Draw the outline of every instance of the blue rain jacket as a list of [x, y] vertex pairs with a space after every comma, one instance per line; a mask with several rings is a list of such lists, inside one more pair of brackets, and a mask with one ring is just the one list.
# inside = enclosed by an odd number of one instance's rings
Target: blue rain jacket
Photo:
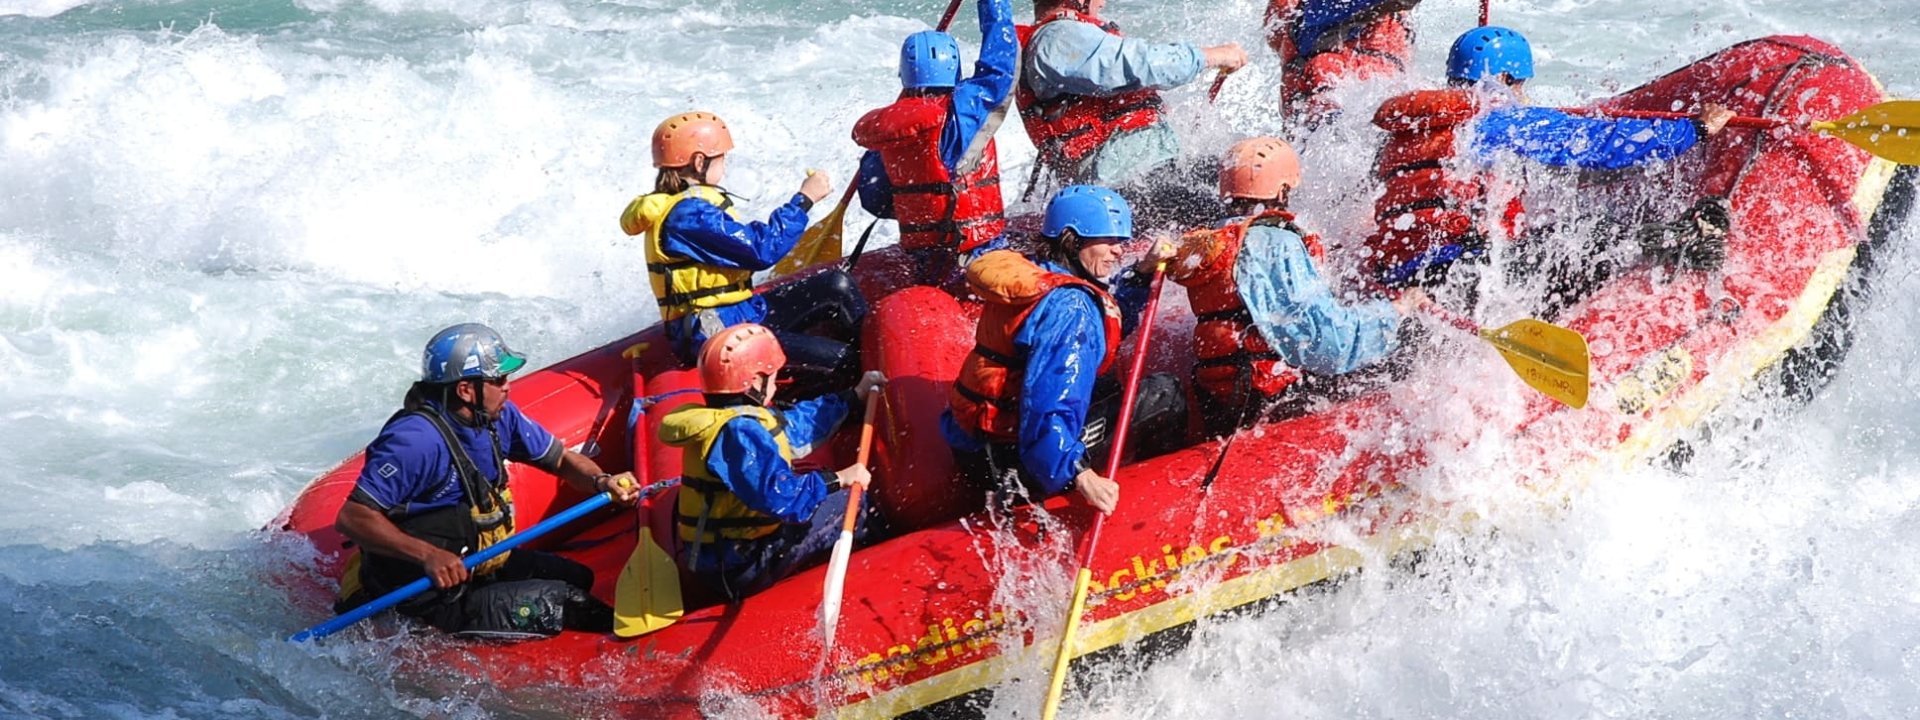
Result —
[[[786, 523], [807, 523], [816, 506], [828, 496], [829, 471], [797, 472], [781, 454], [776, 439], [758, 421], [748, 417], [736, 417], [723, 426], [710, 449], [705, 462], [708, 472], [751, 508], [775, 517]], [[830, 394], [802, 401], [785, 410], [771, 409], [781, 420], [796, 458], [806, 455], [813, 446], [829, 438], [849, 413], [849, 405], [845, 394]]]
[[1347, 306], [1341, 304], [1315, 267], [1301, 236], [1280, 227], [1257, 225], [1248, 230], [1233, 269], [1239, 295], [1263, 339], [1292, 367], [1320, 375], [1341, 375], [1377, 362], [1394, 349], [1401, 317], [1388, 301], [1375, 300]]
[[1698, 140], [1696, 125], [1690, 120], [1588, 117], [1572, 115], [1553, 108], [1525, 106], [1503, 106], [1491, 110], [1477, 122], [1473, 145], [1477, 156], [1490, 163], [1500, 152], [1512, 153], [1532, 161], [1552, 166], [1607, 170], [1624, 168], [1647, 162], [1670, 159], [1691, 149]]
[[[788, 202], [775, 210], [767, 221], [741, 223], [719, 207], [698, 198], [687, 198], [676, 204], [661, 223], [661, 245], [665, 252], [715, 266], [758, 271], [770, 268], [791, 251], [806, 228], [812, 201], [796, 192]], [[745, 301], [714, 309], [725, 325], [762, 321], [767, 315], [765, 300], [757, 294]], [[685, 358], [707, 338], [699, 330], [695, 312], [665, 328]]]
[[[1014, 86], [1019, 47], [1012, 19], [1013, 14], [1009, 0], [979, 0], [978, 7], [982, 46], [973, 75], [957, 83], [950, 96], [950, 111], [940, 137], [940, 157], [949, 174], [953, 173], [978, 133], [994, 110], [1005, 103]], [[862, 207], [878, 218], [893, 218], [891, 187], [878, 152], [868, 151], [863, 155], [860, 166], [860, 196]]]
[[[1014, 344], [1027, 360], [1021, 393], [1018, 451], [1023, 465], [1049, 495], [1063, 491], [1085, 465], [1086, 446], [1081, 440], [1094, 390], [1097, 370], [1106, 359], [1105, 320], [1098, 300], [1083, 290], [1063, 287], [1042, 297], [1015, 335]], [[1150, 293], [1150, 278], [1127, 270], [1111, 290], [1121, 310], [1123, 334], [1129, 334], [1138, 321]], [[984, 442], [956, 424], [949, 409], [942, 415], [941, 428], [950, 445], [964, 451], [978, 451]], [[1035, 259], [1043, 269], [1072, 276], [1071, 269], [1046, 259]]]

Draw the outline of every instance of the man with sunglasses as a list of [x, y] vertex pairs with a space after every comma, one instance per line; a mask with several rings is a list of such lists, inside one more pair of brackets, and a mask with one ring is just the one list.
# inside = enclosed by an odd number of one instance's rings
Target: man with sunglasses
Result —
[[629, 475], [609, 476], [590, 458], [570, 450], [508, 399], [507, 376], [525, 365], [525, 358], [511, 351], [497, 332], [483, 324], [467, 323], [440, 330], [425, 347], [421, 380], [412, 385], [402, 406], [366, 449], [363, 470], [337, 517], [335, 527], [358, 547], [343, 575], [336, 612], [344, 612], [425, 576], [432, 579], [433, 589], [395, 607], [446, 632], [497, 639], [521, 639], [550, 636], [564, 629], [610, 632], [612, 610], [589, 594], [594, 573], [582, 564], [544, 552], [519, 548], [467, 571], [460, 558], [502, 540], [514, 533], [512, 499], [505, 464], [509, 459], [553, 473], [583, 493], [611, 492], [617, 502], [632, 506], [638, 495]]

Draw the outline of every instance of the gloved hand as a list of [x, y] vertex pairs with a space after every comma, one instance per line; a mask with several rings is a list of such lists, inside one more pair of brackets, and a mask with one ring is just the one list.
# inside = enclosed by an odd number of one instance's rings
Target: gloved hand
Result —
[[1724, 197], [1707, 197], [1694, 204], [1675, 222], [1643, 227], [1638, 234], [1643, 255], [1654, 262], [1673, 268], [1704, 271], [1718, 270], [1727, 258], [1726, 238], [1730, 228], [1730, 206]]

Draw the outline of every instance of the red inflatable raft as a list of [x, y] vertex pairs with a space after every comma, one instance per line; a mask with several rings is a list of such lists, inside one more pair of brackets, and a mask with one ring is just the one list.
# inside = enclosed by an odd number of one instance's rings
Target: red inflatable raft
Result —
[[[1900, 222], [1911, 199], [1911, 176], [1839, 140], [1786, 130], [1728, 130], [1670, 172], [1619, 180], [1626, 185], [1662, 182], [1664, 196], [1727, 196], [1734, 214], [1727, 264], [1718, 274], [1628, 271], [1555, 319], [1586, 335], [1594, 351], [1592, 404], [1574, 411], [1529, 391], [1469, 340], [1404, 383], [1464, 377], [1480, 385], [1451, 391], [1459, 406], [1437, 422], [1429, 401], [1404, 397], [1390, 384], [1321, 403], [1315, 412], [1241, 432], [1229, 448], [1212, 440], [1123, 468], [1124, 500], [1108, 520], [1092, 569], [1095, 582], [1074, 652], [1077, 657], [1123, 646], [1423, 546], [1446, 516], [1414, 479], [1492, 436], [1509, 448], [1488, 470], [1489, 480], [1550, 491], [1665, 451], [1728, 399], [1769, 377], [1803, 392], [1832, 371], [1849, 346], [1849, 307], [1866, 285], [1875, 244]], [[743, 709], [775, 716], [889, 716], [916, 711], [965, 711], [995, 689], [1039, 695], [1069, 592], [1068, 544], [1092, 519], [1086, 507], [1059, 499], [1003, 515], [951, 516], [966, 503], [935, 422], [971, 336], [973, 312], [933, 288], [900, 288], [899, 256], [890, 250], [869, 254], [858, 275], [876, 308], [864, 338], [866, 362], [892, 377], [875, 449], [876, 499], [905, 532], [853, 554], [835, 651], [824, 654], [816, 626], [825, 568], [807, 570], [736, 606], [689, 596], [687, 615], [668, 628], [631, 640], [579, 633], [519, 644], [468, 643], [426, 634], [403, 644], [402, 672], [424, 684], [500, 688], [499, 702], [571, 716], [652, 717], [709, 715]], [[613, 472], [633, 467], [647, 480], [676, 476], [679, 454], [646, 441], [664, 411], [694, 399], [692, 372], [675, 369], [656, 327], [518, 379], [511, 395], [527, 413]], [[1745, 114], [1802, 120], [1836, 118], [1883, 99], [1872, 77], [1838, 49], [1809, 37], [1774, 37], [1742, 43], [1601, 104], [1610, 109], [1672, 110], [1714, 100]], [[311, 540], [321, 561], [289, 573], [287, 586], [312, 613], [297, 624], [323, 619], [344, 550], [332, 523], [361, 466], [357, 455], [313, 483], [273, 527]], [[675, 547], [669, 491], [634, 512], [604, 511], [538, 543], [593, 566], [607, 600], [642, 527], [665, 547]], [[537, 470], [514, 469], [520, 528], [581, 500]], [[1183, 302], [1168, 298], [1150, 366], [1186, 377], [1191, 319]], [[847, 462], [856, 432], [815, 455], [821, 465]], [[352, 642], [396, 627], [390, 622], [354, 630], [327, 642]], [[632, 361], [622, 350], [647, 345]]]

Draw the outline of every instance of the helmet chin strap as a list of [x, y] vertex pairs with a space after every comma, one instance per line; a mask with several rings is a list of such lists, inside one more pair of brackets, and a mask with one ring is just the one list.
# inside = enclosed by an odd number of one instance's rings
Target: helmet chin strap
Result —
[[1067, 266], [1077, 276], [1103, 287], [1108, 285], [1109, 279], [1096, 276], [1086, 268], [1080, 258], [1080, 252], [1086, 241], [1075, 233], [1070, 248], [1064, 236], [1062, 241], [1054, 244], [1054, 250], [1055, 260]]
[[[455, 420], [470, 427], [486, 427], [494, 418], [484, 409], [484, 378], [465, 378], [446, 386], [445, 393], [442, 398], [443, 406], [449, 409], [467, 409], [469, 414], [464, 419], [457, 413], [452, 413]], [[468, 383], [473, 392], [474, 400], [461, 399], [455, 388], [459, 383]]]

